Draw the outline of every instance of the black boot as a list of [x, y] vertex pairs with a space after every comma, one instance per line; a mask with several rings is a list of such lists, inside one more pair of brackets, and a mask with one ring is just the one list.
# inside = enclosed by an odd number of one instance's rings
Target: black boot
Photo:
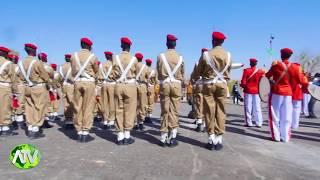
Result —
[[33, 139], [37, 139], [45, 137], [45, 133], [44, 135], [43, 132], [40, 130], [36, 132], [32, 132], [33, 134], [34, 135], [30, 138]]
[[82, 142], [83, 137], [82, 139], [83, 134], [82, 136], [82, 134], [78, 134], [77, 136], [77, 140], [78, 142]]
[[171, 140], [170, 138], [170, 142], [169, 146], [173, 148], [174, 147], [178, 146], [178, 140], [177, 142], [176, 138], [172, 138]]
[[205, 148], [212, 151], [214, 148], [215, 150], [215, 145], [208, 143], [205, 145]]
[[43, 128], [51, 128], [54, 126], [52, 125], [47, 121], [49, 120], [44, 120], [44, 122], [42, 126], [40, 127]]
[[204, 132], [204, 128], [203, 124], [197, 124], [197, 126], [196, 131], [199, 132]]
[[221, 151], [219, 150], [223, 149], [223, 147], [222, 143], [217, 143], [219, 144], [216, 144], [214, 148], [215, 148], [216, 151]]
[[124, 138], [123, 143], [125, 145], [129, 145], [134, 143], [136, 141], [134, 139], [130, 137], [131, 138]]
[[82, 141], [82, 143], [86, 143], [91, 141], [95, 139], [90, 135], [88, 134], [86, 135], [82, 135], [81, 143]]
[[10, 130], [2, 131], [1, 132], [0, 136], [6, 137], [9, 136], [14, 136], [19, 134], [17, 132], [13, 132], [13, 130], [9, 129]]
[[12, 129], [15, 130], [19, 129], [19, 125], [18, 125], [17, 121], [13, 121], [10, 126], [11, 126]]
[[145, 117], [145, 119], [144, 123], [148, 123], [152, 124], [153, 123], [150, 117]]
[[135, 130], [139, 130], [139, 126], [140, 125], [136, 124], [133, 129]]
[[145, 128], [143, 124], [139, 124], [139, 129], [140, 131], [144, 131], [145, 129]]
[[64, 128], [68, 130], [70, 130], [74, 129], [74, 125], [72, 124], [65, 124]]

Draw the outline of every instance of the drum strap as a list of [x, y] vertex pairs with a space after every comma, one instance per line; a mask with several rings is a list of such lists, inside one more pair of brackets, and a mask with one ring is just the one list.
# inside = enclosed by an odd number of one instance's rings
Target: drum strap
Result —
[[273, 84], [276, 85], [284, 78], [284, 77], [288, 72], [289, 68], [291, 65], [291, 63], [287, 64], [289, 65], [287, 67], [282, 61], [281, 63], [284, 68], [284, 71], [283, 72], [280, 76], [278, 80]]
[[254, 72], [249, 76], [247, 80], [249, 81], [258, 71], [260, 69], [256, 68]]

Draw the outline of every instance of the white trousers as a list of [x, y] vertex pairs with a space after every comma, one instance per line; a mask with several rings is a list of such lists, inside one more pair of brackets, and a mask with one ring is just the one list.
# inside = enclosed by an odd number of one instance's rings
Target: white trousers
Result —
[[309, 116], [309, 113], [308, 104], [311, 98], [311, 95], [309, 94], [303, 93], [303, 100], [302, 111], [305, 116]]
[[292, 100], [293, 109], [292, 116], [292, 126], [291, 124], [292, 129], [298, 129], [299, 125], [300, 115], [301, 111], [301, 107], [302, 101], [300, 100]]
[[290, 96], [285, 96], [274, 94], [273, 93], [270, 97], [269, 102], [269, 122], [271, 134], [273, 140], [278, 141], [283, 140], [281, 141], [287, 142], [290, 140], [291, 134], [292, 111], [292, 97]]
[[262, 126], [263, 122], [261, 107], [261, 102], [260, 98], [258, 94], [251, 94], [245, 93], [244, 95], [244, 99], [245, 117], [245, 122], [247, 126], [252, 126], [252, 119], [254, 119], [257, 126]]

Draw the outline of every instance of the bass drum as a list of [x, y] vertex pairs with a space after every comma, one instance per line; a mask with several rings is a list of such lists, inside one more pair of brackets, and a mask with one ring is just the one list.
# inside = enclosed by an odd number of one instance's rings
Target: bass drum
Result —
[[269, 95], [271, 90], [271, 87], [269, 79], [264, 76], [260, 79], [258, 88], [259, 90], [259, 94], [261, 101], [267, 103], [269, 99]]

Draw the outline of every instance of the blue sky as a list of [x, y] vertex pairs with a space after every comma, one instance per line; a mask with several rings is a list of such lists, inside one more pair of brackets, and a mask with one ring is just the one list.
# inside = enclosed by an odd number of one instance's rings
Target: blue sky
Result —
[[[32, 42], [38, 45], [42, 51], [48, 53], [49, 61], [59, 64], [64, 63], [64, 53], [77, 51], [79, 47], [79, 38], [86, 36], [94, 41], [93, 52], [104, 62], [103, 51], [109, 50], [115, 53], [120, 53], [119, 37], [128, 36], [133, 40], [133, 52], [142, 52], [145, 57], [155, 60], [157, 55], [166, 49], [165, 44], [166, 34], [171, 33], [176, 35], [179, 39], [177, 43], [177, 49], [184, 57], [186, 65], [187, 75], [191, 71], [194, 64], [199, 58], [201, 47], [211, 47], [211, 31], [223, 31], [228, 38], [224, 44], [225, 48], [231, 52], [234, 61], [248, 64], [248, 58], [255, 57], [259, 60], [260, 66], [264, 64], [271, 65], [270, 58], [266, 51], [271, 33], [275, 36], [274, 42], [275, 60], [279, 55], [278, 50], [283, 47], [291, 47], [297, 55], [304, 50], [312, 54], [319, 54], [320, 33], [320, 25], [319, 21], [320, 15], [320, 1], [314, 0], [303, 1], [299, 0], [267, 0], [263, 1], [253, 0], [163, 0], [159, 1], [143, 0], [100, 1], [96, 0], [68, 0], [58, 0], [50, 1], [32, 0], [26, 1], [20, 0], [1, 1], [1, 16], [3, 21], [0, 25], [0, 45], [4, 45], [16, 50], [24, 57], [23, 44], [27, 42]], [[236, 70], [232, 72], [232, 78], [239, 79], [241, 75], [242, 70]]]

